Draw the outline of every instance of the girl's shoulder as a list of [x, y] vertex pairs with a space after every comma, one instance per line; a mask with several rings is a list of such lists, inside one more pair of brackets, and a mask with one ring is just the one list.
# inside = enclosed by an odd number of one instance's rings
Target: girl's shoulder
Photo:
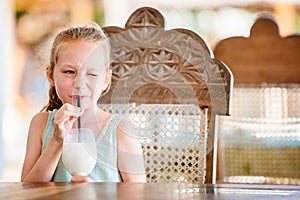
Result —
[[45, 112], [41, 112], [37, 113], [32, 117], [31, 124], [36, 124], [40, 125], [47, 122], [49, 114], [49, 112], [43, 111]]
[[30, 122], [30, 124], [28, 133], [28, 137], [31, 138], [39, 138], [42, 142], [42, 139], [44, 135], [44, 130], [46, 126], [48, 118], [49, 112], [38, 112], [40, 113], [36, 113], [32, 118]]
[[117, 129], [117, 143], [119, 148], [125, 149], [129, 152], [141, 153], [140, 152], [140, 147], [139, 136], [137, 131], [133, 124], [127, 119], [126, 118], [122, 118], [119, 123]]
[[49, 119], [50, 116], [50, 118], [54, 118], [54, 117], [56, 113], [57, 109], [55, 109], [51, 111], [44, 111], [36, 113], [32, 118], [31, 122], [34, 123], [39, 123], [37, 124], [43, 123], [41, 124], [45, 123], [46, 124]]
[[32, 118], [30, 124], [30, 132], [33, 132], [40, 135], [41, 139], [43, 137], [43, 133], [46, 126], [49, 114], [49, 112], [38, 112], [40, 113], [36, 113]]

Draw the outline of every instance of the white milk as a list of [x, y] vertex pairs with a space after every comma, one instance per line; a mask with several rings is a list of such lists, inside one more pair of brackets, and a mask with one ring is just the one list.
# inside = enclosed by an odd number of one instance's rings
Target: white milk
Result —
[[89, 175], [93, 169], [96, 163], [97, 155], [97, 150], [93, 143], [92, 144], [84, 143], [86, 144], [80, 143], [64, 143], [63, 148], [62, 155], [62, 159], [63, 163], [66, 168], [72, 175], [76, 175], [85, 176]]

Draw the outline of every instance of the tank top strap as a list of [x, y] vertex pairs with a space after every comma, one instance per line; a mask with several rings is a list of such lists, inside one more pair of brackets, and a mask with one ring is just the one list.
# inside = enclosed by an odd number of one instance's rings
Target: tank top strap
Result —
[[52, 135], [54, 130], [54, 125], [53, 127], [54, 121], [54, 117], [57, 110], [57, 109], [52, 110], [54, 111], [49, 111], [48, 117], [44, 133], [43, 137], [42, 146], [42, 151], [44, 150], [48, 143]]
[[112, 136], [108, 134], [112, 133], [116, 133], [117, 128], [120, 123], [121, 122], [123, 118], [113, 115], [111, 115], [106, 122], [103, 127], [103, 128], [100, 133], [96, 140], [97, 143], [101, 142], [105, 137], [109, 137]]

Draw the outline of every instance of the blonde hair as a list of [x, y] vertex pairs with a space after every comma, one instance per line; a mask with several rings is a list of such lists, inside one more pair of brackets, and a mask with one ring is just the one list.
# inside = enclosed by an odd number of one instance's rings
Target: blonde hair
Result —
[[[106, 61], [106, 65], [107, 67], [106, 72], [109, 73], [110, 57], [110, 45], [108, 39], [105, 35], [100, 26], [94, 23], [93, 22], [92, 26], [73, 26], [59, 32], [56, 36], [52, 45], [50, 56], [50, 62], [47, 67], [50, 73], [53, 73], [55, 66], [57, 62], [59, 49], [67, 42], [82, 39], [87, 42], [94, 43], [96, 45], [101, 43], [107, 56]], [[58, 96], [56, 92], [55, 86], [50, 86], [49, 91], [49, 98], [48, 103], [44, 106], [42, 110], [49, 111], [55, 109], [59, 109], [62, 105], [62, 103]], [[107, 93], [110, 87], [110, 83], [109, 86], [102, 92], [101, 96]]]

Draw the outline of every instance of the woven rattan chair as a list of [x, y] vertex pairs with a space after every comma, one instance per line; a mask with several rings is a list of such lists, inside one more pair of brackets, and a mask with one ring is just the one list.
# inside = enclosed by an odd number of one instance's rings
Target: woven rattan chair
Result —
[[282, 38], [279, 34], [279, 29], [272, 16], [262, 15], [256, 20], [251, 29], [251, 33], [248, 38], [242, 37], [234, 37], [222, 40], [217, 45], [214, 51], [216, 57], [223, 60], [229, 66], [233, 73], [235, 78], [232, 100], [232, 112], [230, 117], [226, 118], [223, 128], [222, 136], [220, 140], [219, 157], [219, 169], [220, 181], [233, 182], [285, 184], [300, 184], [300, 64], [300, 36], [293, 35]]
[[112, 48], [112, 61], [111, 66], [113, 74], [111, 90], [99, 100], [99, 106], [116, 115], [121, 115], [130, 119], [135, 128], [143, 147], [146, 173], [148, 182], [180, 182], [213, 183], [214, 149], [215, 121], [216, 115], [228, 115], [229, 111], [230, 95], [232, 84], [232, 76], [227, 67], [218, 60], [213, 58], [209, 48], [201, 37], [190, 30], [182, 29], [164, 30], [164, 18], [158, 10], [148, 7], [143, 7], [135, 11], [129, 18], [124, 28], [116, 27], [104, 27], [104, 31], [109, 37]]

